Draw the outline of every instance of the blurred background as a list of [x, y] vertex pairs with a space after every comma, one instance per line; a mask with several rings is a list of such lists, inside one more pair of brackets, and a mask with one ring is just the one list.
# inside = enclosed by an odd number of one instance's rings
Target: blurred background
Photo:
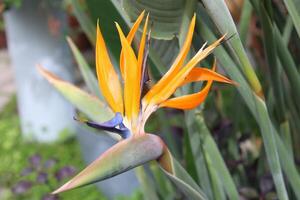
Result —
[[[132, 170], [121, 175], [94, 185], [57, 195], [48, 194], [68, 180], [113, 144], [114, 140], [106, 135], [83, 127], [72, 119], [78, 111], [37, 72], [36, 67], [39, 64], [63, 79], [89, 91], [89, 83], [85, 82], [84, 74], [68, 45], [66, 37], [70, 37], [93, 73], [95, 69], [94, 64], [95, 26], [98, 18], [113, 61], [117, 67], [120, 48], [119, 40], [113, 21], [119, 22], [127, 34], [128, 27], [140, 11], [149, 9], [153, 16], [153, 38], [150, 45], [156, 51], [151, 53], [150, 74], [153, 81], [157, 80], [170, 64], [181, 45], [180, 35], [186, 31], [172, 20], [184, 20], [183, 16], [185, 0], [168, 0], [166, 6], [174, 17], [159, 13], [159, 1], [153, 1], [153, 7], [145, 1], [121, 0], [2, 0], [0, 4], [0, 200], [31, 199], [53, 200], [66, 199], [150, 199], [147, 182], [151, 182], [157, 199], [185, 199], [152, 164], [146, 167], [147, 178], [143, 180]], [[274, 182], [267, 162], [261, 126], [251, 114], [251, 111], [235, 87], [216, 83], [206, 102], [204, 111], [202, 106], [194, 112], [185, 112], [174, 110], [158, 111], [150, 120], [146, 130], [162, 135], [174, 155], [185, 167], [190, 174], [213, 199], [224, 199], [225, 191], [217, 198], [206, 183], [212, 184], [216, 177], [217, 172], [209, 170], [214, 160], [223, 159], [225, 164], [214, 169], [223, 173], [223, 168], [229, 171], [239, 193], [240, 199], [277, 199]], [[256, 0], [226, 0], [226, 5], [239, 32], [229, 35], [234, 37], [239, 34], [242, 45], [262, 85], [269, 114], [293, 162], [293, 166], [298, 170], [300, 161], [299, 113], [299, 67], [300, 59], [299, 54], [300, 44], [298, 35], [286, 3], [280, 0], [264, 1], [266, 12], [260, 9]], [[195, 1], [197, 8], [189, 13], [197, 12], [198, 21], [205, 20], [205, 25], [198, 24], [192, 47], [197, 50], [212, 35], [218, 35], [217, 28], [205, 1]], [[212, 136], [218, 150], [216, 154], [205, 154], [209, 149], [203, 138], [199, 138], [201, 150], [195, 157], [194, 146], [191, 135], [195, 130], [205, 132]], [[225, 58], [217, 54], [217, 58], [221, 60], [218, 71], [238, 82], [222, 65], [235, 64], [229, 67], [237, 68], [242, 63], [229, 52]], [[199, 111], [204, 118], [206, 126], [194, 127], [193, 120]], [[292, 189], [298, 184], [292, 182], [287, 188], [291, 199], [298, 199]], [[208, 182], [201, 180], [201, 173], [210, 173]], [[294, 172], [284, 176], [286, 184], [294, 176]], [[271, 45], [276, 39], [279, 30], [281, 44]], [[199, 159], [203, 164], [206, 172], [201, 171], [197, 163]], [[273, 42], [265, 38], [269, 33], [274, 34]], [[209, 67], [213, 56], [202, 64]], [[297, 9], [300, 8], [300, 1], [294, 1]], [[278, 69], [272, 70], [274, 60]], [[231, 48], [227, 47], [222, 51], [231, 52]], [[285, 49], [281, 51], [273, 52], [274, 48]], [[250, 90], [242, 85], [241, 90]], [[207, 27], [212, 32], [205, 32]], [[234, 61], [227, 62], [229, 57]], [[212, 155], [222, 155], [217, 158]]]

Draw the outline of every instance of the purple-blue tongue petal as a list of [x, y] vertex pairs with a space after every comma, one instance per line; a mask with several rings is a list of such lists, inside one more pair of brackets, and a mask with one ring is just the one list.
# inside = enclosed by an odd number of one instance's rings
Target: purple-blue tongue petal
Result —
[[108, 150], [75, 177], [61, 187], [52, 193], [54, 194], [97, 182], [114, 176], [129, 170], [133, 168], [143, 164], [149, 161], [154, 160], [158, 158], [162, 155], [164, 148], [164, 144], [162, 140], [157, 136], [152, 134], [144, 134], [132, 137], [131, 137], [120, 142], [115, 145]]
[[123, 119], [121, 113], [117, 112], [114, 117], [110, 120], [103, 123], [101, 124], [104, 126], [111, 127], [115, 127], [119, 125], [123, 122]]
[[80, 122], [84, 123], [89, 126], [100, 130], [103, 130], [119, 134], [123, 138], [127, 138], [130, 136], [130, 132], [123, 124], [123, 119], [121, 114], [117, 112], [114, 117], [110, 120], [102, 123], [99, 123], [91, 121], [78, 119], [74, 117], [75, 120]]

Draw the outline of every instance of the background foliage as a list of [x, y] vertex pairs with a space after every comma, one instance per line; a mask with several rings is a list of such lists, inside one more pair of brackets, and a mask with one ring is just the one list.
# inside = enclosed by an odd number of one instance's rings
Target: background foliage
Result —
[[[179, 162], [175, 164], [179, 173], [173, 177], [162, 171], [155, 162], [149, 164], [146, 171], [141, 167], [137, 169], [136, 173], [140, 181], [144, 199], [197, 199], [203, 192], [204, 198], [220, 200], [227, 199], [300, 199], [300, 182], [299, 169], [300, 151], [299, 147], [300, 97], [299, 53], [300, 43], [300, 0], [247, 0], [243, 1], [231, 0], [168, 0], [164, 1], [130, 0], [113, 0], [107, 1], [85, 0], [66, 0], [65, 5], [71, 8], [69, 13], [75, 16], [90, 44], [89, 49], [93, 49], [95, 44], [95, 25], [98, 18], [112, 58], [116, 64], [119, 59], [120, 45], [113, 21], [118, 21], [123, 27], [130, 26], [142, 9], [150, 12], [150, 20], [152, 24], [151, 46], [149, 54], [149, 64], [151, 79], [154, 83], [164, 73], [183, 43], [189, 22], [193, 14], [197, 14], [197, 23], [190, 56], [201, 47], [204, 42], [211, 43], [225, 33], [228, 39], [214, 51], [213, 55], [200, 64], [205, 67], [216, 57], [221, 70], [240, 85], [236, 87], [214, 84], [214, 89], [206, 103], [195, 110], [189, 111], [166, 110], [157, 112], [147, 124], [146, 130], [160, 135], [168, 145], [172, 154]], [[89, 92], [102, 99], [96, 84], [93, 59], [87, 59], [70, 38], [69, 43]], [[77, 89], [54, 81], [56, 86], [78, 109], [92, 119], [98, 119], [97, 115], [102, 112], [91, 108], [100, 103], [86, 97], [84, 92], [80, 98], [74, 98]], [[178, 92], [196, 91], [201, 85], [195, 84]]]

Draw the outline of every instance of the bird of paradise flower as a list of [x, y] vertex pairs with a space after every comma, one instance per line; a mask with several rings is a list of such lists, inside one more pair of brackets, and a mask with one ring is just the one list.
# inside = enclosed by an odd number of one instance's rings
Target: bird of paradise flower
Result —
[[[137, 56], [131, 46], [131, 44], [141, 23], [144, 18], [145, 12], [142, 12], [126, 37], [117, 22], [116, 27], [118, 31], [122, 48], [120, 55], [120, 70], [123, 83], [122, 85], [108, 54], [107, 48], [98, 23], [97, 27], [96, 52], [96, 70], [98, 79], [99, 87], [109, 107], [115, 114], [115, 118], [103, 123], [98, 123], [91, 121], [80, 121], [90, 126], [99, 129], [119, 134], [123, 139], [108, 150], [81, 172], [71, 180], [52, 193], [54, 194], [103, 180], [124, 172], [152, 160], [157, 160], [163, 170], [170, 174], [175, 174], [174, 159], [162, 139], [158, 136], [144, 131], [145, 124], [150, 115], [158, 109], [165, 107], [185, 110], [194, 108], [198, 106], [205, 100], [212, 85], [213, 81], [234, 84], [233, 81], [215, 72], [216, 66], [216, 61], [214, 62], [212, 70], [205, 68], [195, 67], [198, 63], [209, 55], [224, 39], [225, 35], [207, 47], [205, 43], [202, 47], [189, 61], [185, 62], [187, 56], [191, 46], [196, 18], [195, 14], [190, 23], [186, 38], [181, 50], [171, 66], [164, 76], [156, 83], [150, 89], [143, 97], [142, 94], [145, 78], [147, 51], [146, 52], [149, 15], [147, 15], [144, 25], [140, 41]], [[178, 88], [189, 83], [198, 81], [207, 81], [206, 85], [198, 92], [177, 97], [171, 97]], [[40, 67], [40, 71], [51, 83], [54, 76], [46, 70]]]

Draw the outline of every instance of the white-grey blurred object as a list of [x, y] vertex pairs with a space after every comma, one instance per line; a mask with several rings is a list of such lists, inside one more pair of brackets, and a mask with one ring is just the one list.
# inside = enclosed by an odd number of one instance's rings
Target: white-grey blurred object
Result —
[[72, 57], [69, 49], [66, 43], [64, 34], [66, 31], [66, 15], [61, 6], [61, 1], [25, 0], [20, 8], [12, 8], [4, 14], [5, 20], [9, 52], [14, 70], [17, 89], [18, 105], [21, 121], [21, 126], [25, 139], [35, 140], [43, 142], [48, 142], [57, 140], [62, 132], [66, 133], [71, 132], [74, 126], [73, 118], [74, 108], [67, 102], [63, 98], [36, 70], [36, 65], [40, 64], [62, 78], [68, 81], [73, 81]]
[[[85, 159], [86, 163], [90, 163], [100, 156], [104, 152], [109, 148], [113, 146], [116, 142], [115, 140], [108, 136], [104, 134], [102, 135], [94, 133], [78, 125], [78, 132], [77, 136], [82, 150], [84, 159]], [[131, 195], [139, 187], [139, 183], [135, 175], [134, 170], [131, 170], [124, 173], [97, 183], [96, 184], [100, 189], [101, 187], [101, 192], [106, 195], [109, 199], [113, 199], [118, 196], [123, 195]]]
[[[74, 109], [37, 71], [35, 67], [37, 63], [42, 65], [63, 79], [69, 81], [73, 81], [72, 57], [64, 37], [62, 33], [65, 21], [63, 11], [58, 7], [53, 7], [49, 10], [49, 6], [62, 1], [27, 0], [22, 2], [22, 7], [18, 9], [8, 11], [5, 15], [5, 19], [9, 50], [14, 68], [17, 87], [18, 104], [22, 126], [22, 130], [25, 136], [30, 138], [33, 137], [39, 141], [52, 141], [57, 139], [60, 131], [66, 128], [71, 129], [76, 128], [78, 138], [86, 163], [90, 163], [98, 157], [115, 143], [112, 138], [106, 135], [97, 135], [83, 128], [79, 125], [75, 127], [73, 122]], [[124, 195], [129, 195], [138, 188], [138, 182], [133, 170], [107, 180], [97, 183], [97, 185], [101, 190], [109, 199], [113, 199], [117, 196]], [[60, 25], [54, 20], [59, 18]], [[59, 33], [55, 32], [58, 25], [59, 27]], [[49, 25], [54, 29], [49, 32]], [[48, 2], [45, 7], [45, 2]]]

